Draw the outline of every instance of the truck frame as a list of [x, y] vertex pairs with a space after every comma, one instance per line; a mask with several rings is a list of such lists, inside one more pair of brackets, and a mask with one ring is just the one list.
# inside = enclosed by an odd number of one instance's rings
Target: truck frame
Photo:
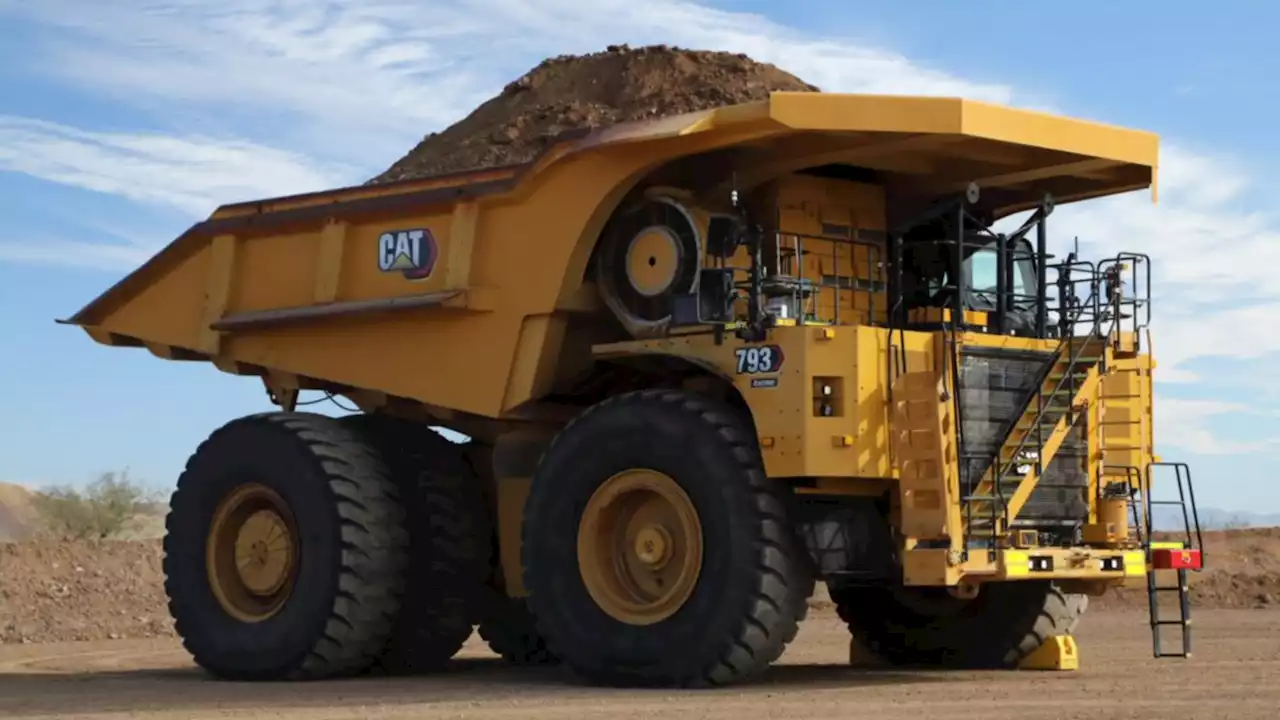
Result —
[[[195, 451], [176, 486], [165, 536], [165, 579], [178, 632], [198, 663], [218, 676], [245, 679], [322, 678], [368, 671], [428, 672], [449, 661], [474, 630], [511, 662], [566, 664], [593, 683], [698, 686], [744, 681], [771, 665], [795, 636], [817, 582], [825, 583], [858, 651], [887, 662], [955, 667], [1076, 667], [1073, 631], [1091, 597], [1131, 582], [1148, 583], [1157, 657], [1161, 625], [1180, 624], [1190, 654], [1185, 574], [1203, 566], [1189, 469], [1154, 455], [1149, 257], [1123, 252], [1098, 262], [1049, 254], [1047, 222], [1057, 206], [1151, 187], [1154, 202], [1159, 140], [1148, 133], [959, 99], [774, 92], [767, 100], [562, 135], [530, 164], [222, 206], [68, 320], [105, 345], [145, 348], [164, 360], [209, 362], [224, 372], [260, 379], [277, 410], [230, 420]], [[1171, 467], [1185, 526], [1174, 542], [1153, 542], [1153, 476]], [[1180, 617], [1170, 622], [1157, 617], [1156, 569], [1177, 570]], [[354, 402], [360, 412], [337, 418], [300, 410], [305, 392]], [[452, 443], [437, 428], [467, 436]]]

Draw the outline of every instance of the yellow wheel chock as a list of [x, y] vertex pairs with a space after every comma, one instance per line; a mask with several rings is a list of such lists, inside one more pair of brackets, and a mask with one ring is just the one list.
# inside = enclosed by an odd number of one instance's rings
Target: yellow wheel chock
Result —
[[[1067, 635], [1050, 637], [1039, 647], [1022, 660], [1018, 666], [1019, 670], [1063, 671], [1075, 671], [1080, 669], [1078, 647], [1074, 637]], [[885, 667], [885, 661], [865, 646], [855, 638], [851, 638], [849, 648], [849, 663], [852, 667], [865, 668]]]

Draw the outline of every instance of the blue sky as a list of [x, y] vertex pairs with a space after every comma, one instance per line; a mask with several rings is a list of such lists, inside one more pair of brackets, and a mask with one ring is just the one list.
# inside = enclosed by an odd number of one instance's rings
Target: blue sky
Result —
[[1060, 243], [1078, 235], [1086, 254], [1145, 251], [1156, 256], [1157, 439], [1164, 457], [1192, 462], [1202, 503], [1230, 510], [1280, 511], [1280, 490], [1271, 471], [1280, 461], [1280, 391], [1269, 375], [1279, 369], [1280, 231], [1271, 168], [1280, 158], [1272, 125], [1280, 100], [1273, 38], [1267, 38], [1280, 13], [1263, 2], [1217, 2], [1210, 14], [1189, 3], [1079, 1], [1050, 11], [1038, 3], [920, 0], [909, 3], [625, 0], [301, 0], [197, 2], [193, 0], [0, 0], [0, 335], [6, 344], [0, 427], [0, 479], [36, 485], [86, 482], [102, 471], [125, 468], [159, 488], [171, 485], [190, 452], [213, 428], [233, 417], [270, 407], [255, 381], [223, 375], [207, 365], [162, 362], [143, 351], [109, 349], [52, 320], [71, 314], [219, 203], [357, 183], [386, 167], [423, 134], [443, 128], [547, 55], [593, 51], [611, 43], [655, 43], [746, 52], [833, 91], [957, 95], [1059, 112], [1156, 131], [1162, 135], [1161, 203], [1141, 193], [1060, 211], [1051, 224]]

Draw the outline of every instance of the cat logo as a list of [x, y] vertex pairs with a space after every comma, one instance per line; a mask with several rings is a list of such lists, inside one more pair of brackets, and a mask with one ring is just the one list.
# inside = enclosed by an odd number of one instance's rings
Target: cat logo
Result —
[[429, 277], [436, 263], [438, 252], [436, 240], [428, 228], [384, 232], [380, 236], [378, 242], [378, 255], [379, 267], [382, 272], [400, 272], [406, 279], [421, 280]]

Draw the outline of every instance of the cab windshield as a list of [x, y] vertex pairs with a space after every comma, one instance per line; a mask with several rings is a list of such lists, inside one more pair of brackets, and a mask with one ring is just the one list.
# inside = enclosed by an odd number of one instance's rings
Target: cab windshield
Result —
[[[973, 309], [994, 309], [996, 304], [998, 281], [998, 257], [994, 246], [975, 250], [965, 261], [964, 268], [971, 294], [968, 304]], [[1010, 306], [1016, 310], [1030, 309], [1035, 303], [1036, 288], [1035, 265], [1031, 257], [1032, 249], [1028, 242], [1022, 241], [1010, 249], [1019, 256], [1013, 263]]]

